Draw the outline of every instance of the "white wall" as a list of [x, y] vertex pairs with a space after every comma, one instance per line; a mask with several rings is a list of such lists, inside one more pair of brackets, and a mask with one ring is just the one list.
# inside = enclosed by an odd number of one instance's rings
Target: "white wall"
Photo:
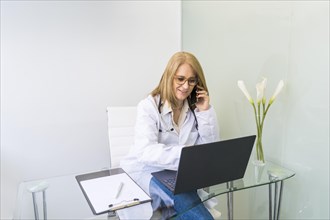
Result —
[[136, 105], [139, 100], [145, 97], [158, 82], [168, 60], [172, 54], [181, 49], [181, 3], [176, 1], [16, 1], [1, 1], [1, 219], [12, 218], [18, 183], [21, 181], [100, 169], [109, 166], [106, 107], [110, 105]]
[[[253, 133], [256, 133], [252, 108], [237, 86], [237, 80], [244, 80], [251, 94], [255, 95], [255, 84], [261, 80], [263, 76], [268, 78], [267, 95], [268, 99], [272, 95], [279, 80], [284, 78], [285, 86], [284, 90], [272, 106], [266, 119], [264, 130], [264, 149], [266, 156], [266, 160], [274, 161], [296, 172], [296, 176], [285, 182], [281, 215], [281, 219], [329, 219], [329, 1], [183, 1], [183, 49], [194, 52], [203, 65], [209, 83], [212, 104], [217, 108], [222, 139]], [[234, 218], [241, 219], [268, 219], [268, 187], [262, 187], [236, 193], [234, 199], [235, 205]], [[224, 219], [226, 218], [226, 197], [221, 197], [221, 206]]]

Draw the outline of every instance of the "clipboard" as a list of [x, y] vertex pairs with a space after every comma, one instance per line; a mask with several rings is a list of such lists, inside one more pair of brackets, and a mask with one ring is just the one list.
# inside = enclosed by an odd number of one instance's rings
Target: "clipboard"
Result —
[[98, 215], [106, 213], [111, 212], [133, 206], [152, 201], [150, 197], [124, 170], [120, 168], [105, 170], [97, 172], [82, 174], [75, 177], [94, 215]]

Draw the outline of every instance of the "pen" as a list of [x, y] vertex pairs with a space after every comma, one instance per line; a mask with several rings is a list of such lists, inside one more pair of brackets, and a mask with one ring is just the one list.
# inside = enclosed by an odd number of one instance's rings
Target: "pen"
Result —
[[117, 191], [115, 198], [117, 199], [121, 192], [124, 185], [123, 182], [120, 182], [120, 184]]

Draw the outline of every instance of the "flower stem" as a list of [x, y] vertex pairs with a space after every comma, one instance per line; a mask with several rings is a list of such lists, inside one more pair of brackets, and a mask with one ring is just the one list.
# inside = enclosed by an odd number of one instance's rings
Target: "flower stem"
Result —
[[258, 104], [258, 113], [254, 103], [253, 105], [254, 112], [255, 114], [255, 118], [257, 130], [256, 150], [257, 154], [257, 159], [263, 162], [264, 162], [264, 158], [262, 146], [262, 125], [264, 120], [264, 116], [263, 114], [262, 121], [260, 121], [261, 117], [260, 112], [260, 104]]
[[263, 103], [262, 110], [263, 113], [261, 117], [260, 110], [260, 103], [258, 103], [258, 110], [254, 104], [253, 105], [254, 112], [255, 114], [255, 118], [257, 130], [256, 150], [257, 156], [257, 160], [259, 160], [265, 163], [264, 156], [262, 141], [262, 136], [264, 121], [269, 108], [271, 104], [268, 104], [265, 110], [265, 106]]

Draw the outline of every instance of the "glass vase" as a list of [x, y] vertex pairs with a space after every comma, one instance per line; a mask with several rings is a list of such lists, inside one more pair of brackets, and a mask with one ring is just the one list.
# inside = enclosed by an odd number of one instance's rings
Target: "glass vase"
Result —
[[262, 127], [257, 125], [258, 130], [257, 128], [256, 146], [256, 150], [257, 160], [263, 163], [265, 163], [263, 148], [262, 137]]

